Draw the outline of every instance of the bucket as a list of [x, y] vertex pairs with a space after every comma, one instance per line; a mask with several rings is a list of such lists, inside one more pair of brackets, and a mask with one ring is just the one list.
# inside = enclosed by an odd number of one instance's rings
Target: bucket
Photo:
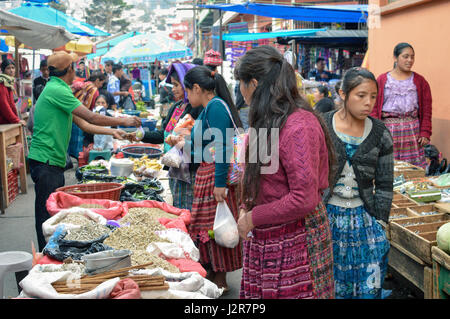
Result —
[[146, 127], [150, 130], [148, 131], [154, 131], [156, 128], [157, 121], [153, 119], [141, 119], [142, 127]]
[[85, 270], [87, 274], [92, 275], [104, 272], [122, 268], [131, 267], [131, 250], [108, 250], [101, 252], [85, 255], [80, 258], [85, 262], [86, 270]]

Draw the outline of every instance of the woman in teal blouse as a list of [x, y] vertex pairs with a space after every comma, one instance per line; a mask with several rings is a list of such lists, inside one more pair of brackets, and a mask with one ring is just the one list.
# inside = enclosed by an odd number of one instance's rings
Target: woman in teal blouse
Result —
[[[203, 66], [199, 66], [188, 71], [184, 79], [185, 88], [192, 107], [200, 107], [204, 109], [198, 117], [192, 130], [191, 137], [180, 144], [185, 146], [185, 151], [190, 147], [193, 162], [200, 166], [197, 171], [194, 189], [194, 198], [191, 213], [191, 222], [189, 226], [189, 233], [197, 245], [200, 251], [200, 261], [205, 267], [210, 268], [208, 278], [227, 291], [226, 273], [242, 268], [242, 249], [241, 243], [232, 249], [219, 246], [208, 236], [208, 231], [213, 229], [217, 203], [225, 200], [236, 220], [238, 219], [237, 199], [235, 186], [227, 185], [229, 162], [227, 154], [232, 147], [232, 139], [236, 128], [243, 128], [236, 108], [233, 102], [225, 81], [221, 75]], [[214, 162], [210, 152], [210, 147], [215, 147], [215, 160]]]

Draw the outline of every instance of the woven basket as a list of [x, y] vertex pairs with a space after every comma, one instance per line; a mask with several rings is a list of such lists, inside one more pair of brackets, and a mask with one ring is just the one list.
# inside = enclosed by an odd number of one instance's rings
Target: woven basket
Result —
[[116, 201], [119, 201], [121, 192], [125, 185], [118, 183], [93, 183], [91, 184], [81, 184], [69, 186], [61, 187], [55, 190], [60, 191], [82, 198], [87, 199], [104, 199]]

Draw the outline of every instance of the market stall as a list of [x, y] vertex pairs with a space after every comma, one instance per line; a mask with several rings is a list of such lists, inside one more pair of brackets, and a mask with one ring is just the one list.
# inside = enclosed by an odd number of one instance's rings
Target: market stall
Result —
[[388, 224], [384, 226], [391, 245], [389, 256], [389, 265], [397, 272], [422, 291], [425, 299], [444, 299], [450, 297], [449, 283], [450, 259], [449, 235], [450, 215], [450, 175], [446, 174], [438, 177], [426, 177], [424, 169], [405, 162], [395, 161], [394, 196]]
[[199, 262], [200, 255], [187, 230], [191, 218], [190, 211], [171, 206], [171, 196], [167, 181], [167, 171], [162, 170], [160, 150], [147, 144], [121, 144], [119, 153], [106, 160], [94, 160], [79, 168], [76, 173], [78, 184], [62, 187], [51, 194], [47, 202], [47, 210], [51, 216], [42, 226], [47, 243], [42, 252], [34, 252], [33, 268], [20, 284], [23, 290], [18, 298], [46, 298], [57, 299], [74, 298], [103, 299], [124, 298], [203, 299], [220, 297], [224, 291], [206, 278], [206, 271]]

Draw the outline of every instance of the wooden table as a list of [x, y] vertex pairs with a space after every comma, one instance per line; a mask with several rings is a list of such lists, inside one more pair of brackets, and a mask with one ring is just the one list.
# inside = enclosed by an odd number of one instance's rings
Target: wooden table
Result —
[[[5, 208], [9, 206], [10, 203], [8, 197], [8, 187], [6, 154], [6, 150], [8, 146], [16, 143], [20, 143], [25, 146], [24, 139], [24, 131], [21, 124], [6, 124], [4, 125], [0, 125], [0, 167], [1, 177], [2, 193], [3, 199], [1, 207], [1, 213], [4, 214]], [[24, 165], [19, 169], [20, 183], [20, 189], [22, 194], [27, 194], [27, 186], [26, 165], [24, 153], [22, 151], [21, 161]]]

